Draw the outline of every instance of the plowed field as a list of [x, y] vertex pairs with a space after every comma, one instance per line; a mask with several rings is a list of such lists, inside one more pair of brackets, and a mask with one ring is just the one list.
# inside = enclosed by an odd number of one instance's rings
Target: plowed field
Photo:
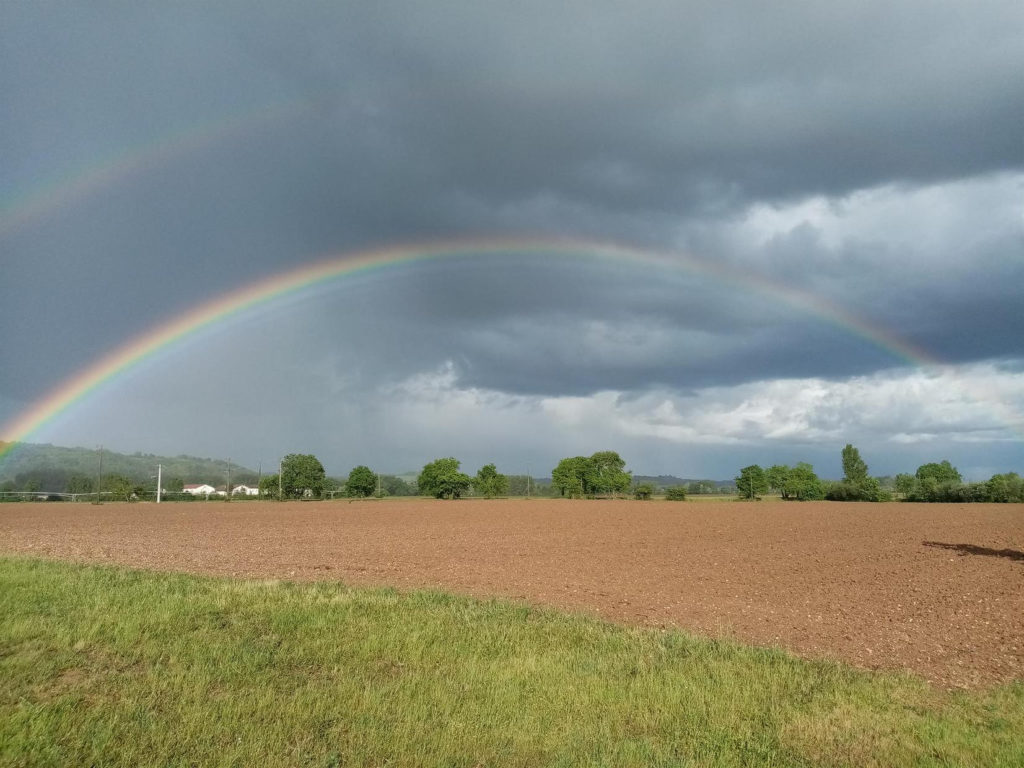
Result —
[[0, 507], [0, 553], [23, 553], [55, 558], [227, 576], [341, 580], [349, 584], [439, 588], [479, 596], [503, 596], [564, 608], [583, 610], [629, 624], [668, 626], [765, 645], [780, 645], [804, 656], [838, 658], [866, 668], [908, 668], [943, 686], [981, 687], [1024, 677], [1024, 505], [958, 505], [517, 500], [443, 502], [418, 500], [383, 501], [302, 503], [55, 504], [6, 504]]

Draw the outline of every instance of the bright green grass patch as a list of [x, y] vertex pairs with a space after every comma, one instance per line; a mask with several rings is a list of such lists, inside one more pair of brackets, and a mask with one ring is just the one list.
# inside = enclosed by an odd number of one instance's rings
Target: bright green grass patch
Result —
[[780, 652], [620, 626], [501, 601], [478, 601], [429, 592], [352, 589], [333, 583], [242, 582], [73, 565], [19, 558], [0, 559], [0, 765], [463, 766], [901, 766], [1024, 766], [1024, 684], [977, 694], [940, 692], [909, 676], [869, 675], [836, 664], [805, 662]]

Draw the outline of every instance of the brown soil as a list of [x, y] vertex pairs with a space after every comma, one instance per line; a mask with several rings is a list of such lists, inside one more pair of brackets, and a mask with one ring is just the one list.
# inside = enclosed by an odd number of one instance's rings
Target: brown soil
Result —
[[616, 621], [653, 626], [669, 626], [766, 645], [779, 645], [805, 656], [839, 658], [865, 668], [908, 668], [943, 686], [979, 687], [1024, 678], [1024, 505], [960, 505], [500, 500], [447, 502], [389, 499], [385, 502], [128, 504], [7, 504], [0, 507], [0, 552], [229, 576], [341, 580], [349, 584], [436, 587], [478, 596], [499, 595], [563, 608], [582, 609]]

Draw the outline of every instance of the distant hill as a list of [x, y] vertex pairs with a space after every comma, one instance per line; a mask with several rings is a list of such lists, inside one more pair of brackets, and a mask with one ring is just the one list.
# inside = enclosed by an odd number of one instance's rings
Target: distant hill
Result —
[[670, 475], [649, 476], [633, 474], [633, 479], [636, 484], [648, 483], [662, 489], [674, 486], [689, 486], [692, 484], [699, 483], [712, 486], [716, 490], [732, 489], [735, 485], [733, 481], [729, 480], [712, 480], [704, 478], [696, 479], [681, 478], [676, 476]]
[[[0, 460], [0, 483], [14, 482], [16, 490], [33, 478], [39, 481], [40, 490], [51, 492], [63, 492], [68, 479], [76, 474], [93, 478], [97, 473], [98, 453], [96, 449], [63, 447], [46, 444], [20, 443]], [[126, 476], [134, 482], [147, 485], [154, 482], [158, 464], [162, 465], [162, 477], [165, 486], [177, 479], [185, 483], [208, 483], [216, 487], [223, 486], [227, 482], [228, 460], [181, 455], [170, 457], [139, 453], [125, 454], [103, 450], [103, 475], [116, 474]], [[231, 483], [255, 483], [258, 476], [256, 471], [231, 463]], [[0, 451], [9, 445], [0, 443]]]

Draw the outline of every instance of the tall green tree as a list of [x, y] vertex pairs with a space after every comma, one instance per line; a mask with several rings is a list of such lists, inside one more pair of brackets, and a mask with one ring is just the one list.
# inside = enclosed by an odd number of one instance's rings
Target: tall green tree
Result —
[[375, 492], [377, 484], [377, 476], [367, 467], [362, 464], [352, 469], [345, 484], [345, 489], [346, 495], [354, 497], [369, 497]]
[[810, 463], [800, 462], [787, 472], [783, 487], [783, 498], [794, 499], [803, 501], [810, 500], [818, 500], [824, 498], [824, 488], [819, 478], [815, 473]]
[[958, 470], [946, 459], [939, 463], [928, 463], [921, 466], [917, 469], [915, 476], [920, 481], [931, 479], [940, 484], [947, 483], [962, 483], [962, 477]]
[[841, 482], [831, 484], [825, 494], [825, 498], [836, 501], [879, 501], [883, 496], [879, 481], [868, 476], [868, 467], [861, 457], [858, 450], [848, 443], [842, 450], [842, 463], [845, 476]]
[[629, 489], [632, 482], [631, 473], [625, 470], [625, 462], [616, 451], [600, 451], [593, 454], [588, 460], [586, 470], [586, 484], [590, 489], [590, 493], [603, 494], [611, 494], [626, 493]]
[[764, 472], [770, 489], [779, 493], [783, 499], [788, 498], [786, 488], [786, 482], [789, 476], [790, 468], [786, 465], [773, 465]]
[[494, 497], [507, 495], [509, 490], [509, 480], [507, 476], [497, 472], [495, 464], [491, 463], [481, 467], [473, 481], [474, 492], [489, 499]]
[[864, 482], [868, 477], [868, 467], [861, 457], [858, 450], [851, 444], [847, 444], [842, 451], [842, 463], [844, 474], [844, 480], [854, 485], [858, 485]]
[[738, 494], [742, 498], [755, 500], [768, 491], [768, 482], [763, 468], [755, 464], [741, 469], [740, 475], [735, 480]]
[[313, 454], [289, 454], [282, 459], [281, 470], [281, 478], [284, 496], [288, 498], [318, 498], [322, 496], [325, 484], [326, 474], [323, 465]]
[[558, 491], [560, 496], [574, 498], [579, 498], [588, 494], [587, 479], [589, 461], [587, 457], [579, 456], [575, 457], [563, 458], [552, 472], [552, 485]]
[[449, 457], [436, 460], [424, 466], [417, 480], [417, 484], [421, 494], [432, 496], [436, 498], [453, 499], [459, 498], [470, 488], [472, 481], [469, 476], [459, 471], [460, 463], [457, 459]]

